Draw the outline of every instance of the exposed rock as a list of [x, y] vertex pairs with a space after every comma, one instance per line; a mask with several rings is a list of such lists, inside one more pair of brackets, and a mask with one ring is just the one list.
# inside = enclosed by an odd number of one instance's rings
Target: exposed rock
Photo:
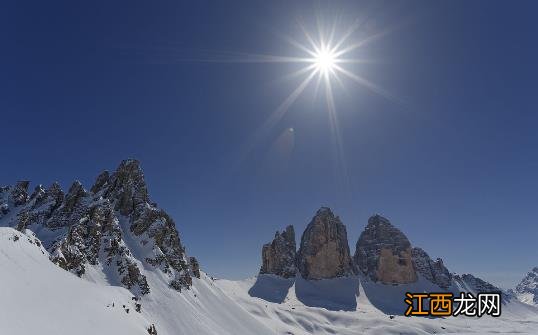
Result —
[[530, 304], [538, 305], [538, 267], [534, 267], [522, 280], [515, 288], [515, 292], [519, 299], [524, 302]]
[[260, 270], [260, 274], [274, 274], [286, 278], [295, 277], [296, 273], [296, 267], [295, 263], [296, 257], [296, 246], [294, 228], [290, 224], [283, 233], [276, 232], [272, 242], [264, 245], [262, 249], [262, 265]]
[[140, 270], [136, 264], [132, 263], [127, 263], [126, 268], [120, 268], [120, 270], [124, 270], [120, 273], [125, 273], [121, 281], [124, 286], [131, 290], [133, 287], [138, 287], [142, 295], [147, 294], [151, 291], [150, 290], [145, 276], [141, 274]]
[[15, 207], [23, 205], [29, 200], [28, 193], [29, 181], [18, 181], [15, 186], [11, 191], [10, 198], [11, 202], [13, 203]]
[[415, 270], [419, 273], [426, 279], [442, 288], [446, 289], [450, 287], [452, 282], [452, 276], [447, 268], [445, 267], [441, 258], [437, 258], [434, 262], [429, 256], [423, 249], [416, 247], [412, 249], [412, 257], [413, 263]]
[[51, 202], [51, 208], [48, 209], [52, 212], [53, 211], [61, 205], [64, 200], [64, 193], [61, 188], [59, 184], [60, 183], [54, 182], [46, 191], [46, 198], [50, 200]]
[[[117, 169], [103, 185], [101, 194], [105, 199], [109, 199], [119, 213], [129, 218], [130, 224], [130, 232], [143, 240], [151, 240], [155, 244], [153, 257], [144, 260], [154, 266], [158, 267], [172, 278], [170, 285], [175, 289], [188, 288], [192, 282], [184, 248], [181, 243], [174, 221], [164, 210], [155, 207], [150, 201], [144, 177], [138, 161], [130, 159], [122, 161]], [[107, 174], [101, 174], [98, 178], [96, 185], [101, 184]]]
[[151, 335], [157, 335], [157, 332], [154, 324], [151, 324], [147, 329], [148, 334]]
[[338, 217], [334, 215], [330, 209], [326, 207], [322, 207], [317, 212], [302, 235], [300, 247], [297, 256], [297, 266], [303, 278], [308, 279], [322, 279], [339, 277], [353, 274], [354, 270], [353, 263], [350, 256], [346, 229]]
[[[111, 176], [108, 182], [109, 185], [104, 192], [104, 197], [108, 198], [117, 199], [115, 202], [115, 209], [119, 211], [122, 215], [126, 216], [134, 212], [137, 206], [149, 203], [149, 199], [147, 189], [142, 170], [140, 168], [138, 160], [123, 160], [115, 173]], [[104, 178], [102, 173], [97, 180]]]
[[87, 194], [81, 183], [79, 181], [75, 181], [71, 186], [65, 198], [64, 211], [69, 212], [73, 211], [75, 207], [79, 206], [81, 203], [82, 198], [84, 198]]
[[189, 259], [189, 264], [191, 269], [192, 275], [199, 279], [200, 279], [200, 270], [199, 263], [196, 258], [191, 256]]
[[102, 190], [105, 185], [109, 182], [110, 176], [108, 171], [106, 170], [105, 170], [98, 176], [94, 184], [90, 190], [92, 193], [96, 193]]
[[35, 203], [38, 204], [40, 204], [46, 197], [46, 191], [41, 184], [40, 184], [36, 186], [31, 196], [30, 195], [30, 200], [31, 200], [35, 199]]
[[362, 232], [356, 245], [356, 251], [354, 259], [360, 271], [374, 281], [379, 281], [386, 284], [399, 284], [416, 282], [417, 278], [416, 273], [413, 266], [410, 242], [402, 232], [391, 224], [389, 220], [379, 215], [374, 215], [368, 219], [368, 224], [363, 232]]

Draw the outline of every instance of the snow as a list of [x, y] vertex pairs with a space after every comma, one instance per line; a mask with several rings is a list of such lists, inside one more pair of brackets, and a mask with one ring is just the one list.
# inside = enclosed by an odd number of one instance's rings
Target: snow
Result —
[[[436, 287], [421, 277], [417, 283], [406, 285], [386, 285], [374, 283], [358, 276], [352, 276], [328, 280], [310, 281], [300, 279], [285, 279], [271, 275], [265, 275], [240, 281], [213, 279], [202, 273], [200, 280], [194, 277], [191, 289], [178, 292], [169, 288], [166, 275], [158, 270], [141, 267], [151, 287], [151, 293], [141, 297], [142, 312], [137, 314], [131, 292], [124, 288], [111, 285], [107, 278], [99, 275], [103, 269], [93, 268], [84, 279], [65, 271], [51, 262], [48, 254], [31, 231], [19, 232], [11, 228], [0, 228], [0, 334], [20, 335], [39, 334], [45, 335], [146, 334], [149, 326], [154, 323], [159, 335], [200, 335], [339, 334], [343, 335], [360, 334], [482, 334], [501, 333], [538, 334], [538, 309], [513, 299], [503, 307], [503, 315], [499, 318], [484, 317], [480, 318], [454, 317], [432, 319], [401, 316], [404, 292], [433, 291]], [[124, 238], [134, 253], [140, 256], [147, 252], [132, 235]], [[122, 306], [130, 309], [128, 314]]]
[[[48, 258], [48, 254], [45, 250], [33, 243], [31, 238], [11, 228], [0, 228], [0, 294], [0, 334], [24, 335], [29, 334], [78, 334], [82, 335], [107, 334], [144, 334], [147, 328], [152, 322], [143, 315], [135, 312], [130, 292], [119, 287], [97, 285], [81, 279], [53, 264]], [[123, 308], [124, 303], [131, 310], [128, 314]]]
[[[37, 334], [72, 335], [119, 334], [147, 334], [146, 329], [154, 323], [159, 335], [192, 334], [209, 335], [217, 334], [227, 335], [250, 334], [268, 335], [274, 333], [246, 311], [217, 287], [212, 279], [203, 274], [201, 279], [194, 279], [192, 288], [180, 293], [169, 288], [160, 271], [144, 271], [151, 286], [151, 293], [141, 298], [142, 313], [135, 312], [135, 303], [132, 299], [133, 295], [127, 289], [117, 286], [112, 286], [107, 282], [94, 277], [95, 282], [80, 278], [62, 269], [51, 262], [47, 251], [33, 242], [37, 238], [28, 236], [11, 228], [0, 227], [0, 334], [20, 335]], [[128, 314], [124, 309], [123, 305], [130, 309]], [[33, 234], [27, 229], [26, 234]]]
[[431, 291], [440, 289], [422, 278], [416, 283], [405, 285], [387, 285], [374, 283], [361, 277], [355, 276], [326, 280], [312, 281], [285, 279], [270, 275], [262, 275], [241, 281], [216, 280], [218, 286], [259, 320], [274, 330], [276, 334], [293, 334], [297, 335], [316, 334], [446, 334], [450, 333], [465, 334], [517, 333], [522, 334], [538, 334], [538, 309], [519, 302], [515, 300], [503, 306], [503, 315], [499, 318], [486, 317], [478, 318], [459, 317], [433, 318], [408, 317], [402, 316], [403, 302], [405, 292]]

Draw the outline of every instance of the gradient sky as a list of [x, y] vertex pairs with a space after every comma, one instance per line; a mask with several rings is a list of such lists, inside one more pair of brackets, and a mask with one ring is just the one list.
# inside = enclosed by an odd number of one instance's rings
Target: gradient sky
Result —
[[[71, 2], [19, 1], [0, 5], [0, 24], [2, 39], [0, 93], [0, 184], [12, 184], [20, 178], [47, 185], [56, 180], [66, 188], [77, 178], [88, 188], [102, 169], [114, 170], [122, 159], [133, 157], [141, 161], [152, 198], [173, 216], [189, 253], [196, 256], [209, 274], [232, 279], [254, 275], [259, 269], [261, 244], [270, 241], [275, 231], [293, 223], [299, 236], [319, 206], [330, 205], [347, 226], [351, 252], [371, 213], [382, 213], [432, 257], [442, 257], [450, 270], [460, 273], [471, 272], [505, 288], [515, 285], [531, 267], [538, 265], [536, 246], [538, 235], [538, 125], [537, 100], [538, 56], [536, 2], [452, 1], [346, 2], [232, 1], [180, 1]], [[348, 80], [335, 87], [335, 100], [346, 164], [334, 158], [335, 147], [324, 98], [309, 86], [280, 121], [253, 143], [257, 130], [299, 83], [299, 79], [283, 80], [285, 75], [297, 69], [297, 65], [226, 62], [241, 53], [301, 56], [300, 52], [281, 38], [283, 33], [305, 42], [297, 23], [298, 17], [312, 28], [316, 13], [330, 21], [339, 13], [339, 29], [345, 30], [355, 18], [368, 18], [357, 39], [387, 30], [391, 32], [357, 50], [357, 55], [374, 62], [351, 65], [351, 69], [391, 93], [397, 99], [388, 99]], [[253, 151], [242, 157], [240, 149], [250, 145]]]

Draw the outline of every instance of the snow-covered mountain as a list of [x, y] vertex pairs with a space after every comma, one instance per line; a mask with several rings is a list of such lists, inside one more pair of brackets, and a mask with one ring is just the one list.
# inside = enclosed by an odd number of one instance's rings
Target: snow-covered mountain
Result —
[[538, 267], [535, 267], [531, 270], [527, 274], [515, 288], [515, 293], [519, 300], [532, 305], [538, 306]]
[[[15, 186], [0, 188], [0, 227], [4, 227], [0, 239], [0, 334], [24, 335], [31, 334], [147, 334], [147, 328], [154, 324], [158, 334], [273, 334], [216, 286], [213, 280], [200, 271], [198, 263], [194, 257], [187, 257], [174, 222], [167, 213], [150, 201], [143, 174], [137, 161], [127, 160], [122, 162], [114, 173], [102, 172], [88, 192], [79, 182], [74, 182], [65, 195], [56, 182], [46, 189], [39, 185], [29, 195], [27, 181], [18, 182]], [[32, 315], [29, 319], [19, 319], [25, 315]]]
[[407, 237], [387, 219], [379, 215], [372, 216], [357, 242], [354, 256], [350, 251], [345, 224], [329, 208], [323, 207], [317, 211], [303, 234], [297, 249], [293, 225], [275, 234], [274, 240], [262, 247], [262, 265], [258, 277], [240, 281], [219, 280], [209, 277], [201, 270], [196, 258], [188, 256], [173, 219], [151, 201], [140, 165], [136, 160], [124, 160], [113, 173], [102, 172], [88, 191], [77, 181], [65, 193], [56, 182], [47, 188], [38, 185], [29, 193], [29, 181], [20, 181], [14, 186], [0, 188], [0, 334], [112, 334], [188, 335], [313, 334], [363, 334], [515, 333], [538, 334], [538, 308], [521, 302], [513, 297], [536, 297], [536, 268], [519, 285], [515, 295], [503, 292], [503, 313], [501, 317], [429, 319], [403, 316], [405, 292], [477, 292], [501, 290], [485, 281], [470, 274], [458, 275], [450, 272], [441, 259], [432, 260], [426, 251], [413, 246]]
[[98, 176], [96, 181], [89, 191], [85, 190], [79, 181], [75, 181], [65, 195], [56, 182], [46, 189], [41, 185], [37, 185], [32, 193], [28, 193], [29, 181], [20, 181], [13, 187], [0, 188], [0, 226], [14, 227], [20, 231], [31, 229], [42, 242], [51, 255], [51, 260], [63, 268], [77, 275], [88, 279], [126, 287], [136, 295], [146, 295], [152, 290], [145, 276], [141, 271], [142, 267], [153, 268], [162, 274], [171, 287], [179, 291], [190, 287], [193, 277], [200, 277], [198, 263], [195, 258], [187, 258], [174, 222], [168, 214], [150, 201], [142, 172], [136, 160], [124, 160], [111, 176], [106, 170]]

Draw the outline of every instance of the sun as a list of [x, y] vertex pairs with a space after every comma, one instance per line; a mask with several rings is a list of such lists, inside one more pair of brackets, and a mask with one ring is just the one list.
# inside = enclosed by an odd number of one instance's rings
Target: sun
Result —
[[334, 73], [335, 68], [337, 60], [335, 53], [327, 49], [316, 51], [315, 56], [312, 60], [312, 62], [315, 66], [315, 69], [321, 74], [326, 75], [330, 73]]
[[[321, 20], [317, 22], [317, 29], [309, 30], [299, 19], [299, 27], [303, 34], [299, 40], [287, 34], [281, 34], [284, 40], [294, 47], [294, 55], [242, 54], [240, 62], [257, 63], [274, 63], [297, 64], [297, 69], [285, 75], [282, 79], [297, 81], [297, 86], [293, 85], [290, 93], [268, 117], [262, 125], [255, 131], [252, 139], [245, 147], [243, 151], [245, 157], [263, 137], [269, 136], [272, 130], [309, 86], [313, 86], [313, 98], [316, 103], [324, 103], [329, 117], [329, 128], [334, 141], [335, 151], [335, 158], [338, 160], [342, 176], [347, 176], [342, 138], [336, 108], [335, 95], [335, 88], [339, 87], [349, 92], [346, 86], [347, 80], [389, 99], [395, 99], [392, 95], [381, 87], [373, 83], [356, 72], [375, 60], [357, 57], [369, 43], [391, 31], [387, 29], [365, 35], [361, 28], [364, 27], [365, 20], [357, 19], [349, 27], [340, 27], [340, 20], [335, 19], [333, 23], [328, 25], [323, 24]], [[360, 32], [361, 37], [357, 40], [357, 36]], [[289, 128], [290, 133], [296, 128]], [[323, 99], [316, 99], [319, 95]]]

